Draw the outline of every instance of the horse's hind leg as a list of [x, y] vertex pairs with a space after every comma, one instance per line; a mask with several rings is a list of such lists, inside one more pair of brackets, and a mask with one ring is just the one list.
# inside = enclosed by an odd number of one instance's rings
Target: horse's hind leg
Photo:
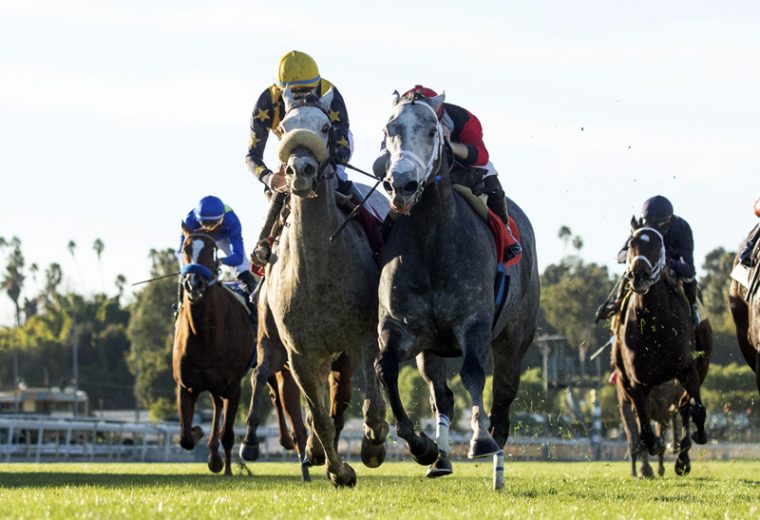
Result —
[[478, 322], [469, 327], [458, 339], [464, 347], [464, 357], [460, 374], [463, 385], [471, 397], [472, 409], [471, 426], [473, 431], [468, 454], [468, 458], [483, 458], [498, 452], [501, 448], [489, 433], [489, 419], [486, 413], [483, 401], [483, 391], [485, 384], [485, 370], [490, 352], [490, 327], [491, 319], [482, 323]]
[[330, 415], [333, 420], [335, 429], [334, 444], [335, 449], [338, 449], [339, 437], [345, 425], [345, 411], [350, 405], [352, 388], [351, 381], [354, 369], [352, 357], [344, 351], [336, 360], [332, 362], [329, 376], [330, 394]]
[[690, 400], [687, 392], [685, 393], [679, 406], [679, 413], [681, 417], [682, 426], [684, 434], [679, 443], [679, 450], [677, 455], [674, 469], [676, 474], [680, 476], [688, 475], [691, 470], [691, 466], [689, 452], [692, 442], [690, 434]]
[[202, 429], [198, 426], [192, 426], [192, 422], [195, 406], [199, 394], [190, 391], [180, 385], [177, 397], [177, 404], [180, 423], [180, 445], [186, 450], [193, 450], [196, 444], [204, 435]]
[[503, 448], [509, 436], [510, 423], [509, 410], [517, 394], [519, 386], [522, 356], [532, 341], [532, 337], [525, 342], [516, 346], [502, 338], [496, 340], [492, 347], [494, 368], [493, 373], [492, 387], [493, 401], [491, 407], [489, 431], [498, 445]]
[[322, 377], [326, 375], [324, 364], [330, 361], [323, 361], [321, 367], [314, 359], [289, 350], [290, 368], [294, 377], [306, 399], [313, 420], [313, 431], [321, 444], [327, 459], [327, 468], [328, 476], [335, 486], [344, 486], [353, 487], [356, 482], [356, 476], [354, 470], [340, 459], [335, 448], [335, 426], [324, 405], [325, 389]]
[[648, 451], [649, 455], [657, 455], [664, 450], [663, 440], [655, 436], [652, 430], [649, 415], [647, 411], [647, 405], [651, 391], [650, 388], [637, 387], [633, 389], [626, 388], [626, 394], [629, 395], [633, 402], [633, 407], [637, 418], [640, 442], [645, 446]]
[[438, 447], [438, 459], [430, 466], [426, 475], [431, 478], [450, 475], [453, 471], [449, 456], [450, 451], [449, 438], [449, 427], [454, 411], [454, 396], [447, 384], [446, 372], [447, 372], [445, 360], [429, 352], [423, 352], [416, 357], [418, 369], [424, 380], [428, 385], [431, 395], [431, 407], [435, 416], [437, 425], [436, 432], [436, 443]]
[[218, 451], [221, 427], [221, 418], [224, 407], [223, 399], [219, 395], [211, 394], [213, 406], [212, 425], [212, 431], [208, 443], [209, 454], [208, 457], [208, 468], [214, 473], [220, 472], [224, 467], [224, 462]]
[[628, 452], [631, 462], [631, 477], [637, 477], [637, 462], [641, 453], [642, 457], [642, 477], [652, 476], [650, 466], [650, 475], [646, 475], [644, 465], [644, 458], [645, 450], [641, 450], [638, 433], [638, 429], [634, 412], [622, 386], [621, 377], [617, 377], [616, 387], [618, 404], [622, 424], [626, 435], [628, 446]]
[[231, 465], [231, 455], [235, 440], [234, 425], [240, 398], [240, 382], [232, 384], [228, 393], [228, 397], [224, 399], [223, 409], [224, 413], [224, 422], [221, 434], [221, 442], [224, 449], [224, 476], [232, 476]]
[[294, 446], [292, 437], [288, 432], [279, 385], [278, 373], [273, 375], [268, 379], [267, 383], [269, 387], [269, 396], [277, 416], [279, 435], [279, 442], [283, 449], [288, 450], [293, 450]]
[[[421, 465], [430, 465], [438, 459], [438, 446], [423, 432], [415, 433], [413, 424], [406, 412], [400, 397], [398, 386], [399, 367], [401, 360], [400, 352], [410, 350], [416, 340], [411, 334], [393, 321], [388, 321], [382, 325], [380, 337], [381, 350], [375, 362], [375, 369], [378, 377], [383, 385], [396, 422], [398, 436], [406, 441], [412, 455], [417, 463]], [[408, 347], [402, 349], [402, 345]]]
[[[657, 437], [663, 440], [663, 445], [665, 439], [664, 435], [666, 426], [665, 423], [657, 421], [655, 427], [655, 433]], [[657, 471], [659, 476], [661, 477], [665, 474], [664, 460], [664, 456], [665, 450], [658, 454], [658, 469]]]
[[306, 459], [306, 445], [308, 436], [306, 427], [303, 421], [301, 407], [300, 392], [292, 375], [288, 369], [284, 368], [276, 374], [278, 390], [284, 413], [287, 417], [291, 425], [291, 429], [290, 433], [298, 455], [302, 474], [302, 479], [305, 483], [311, 481], [308, 468], [308, 462]]

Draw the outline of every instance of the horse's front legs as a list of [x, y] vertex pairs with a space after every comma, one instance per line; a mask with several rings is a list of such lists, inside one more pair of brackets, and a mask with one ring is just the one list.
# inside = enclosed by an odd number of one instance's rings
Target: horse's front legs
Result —
[[[701, 400], [700, 389], [700, 379], [698, 370], [695, 362], [691, 362], [688, 366], [682, 373], [678, 375], [678, 379], [686, 390], [689, 400], [685, 405], [690, 412], [690, 416], [696, 427], [696, 431], [691, 435], [691, 439], [698, 444], [706, 444], [707, 440], [707, 435], [705, 430], [706, 410]], [[688, 423], [683, 426], [686, 428]]]
[[231, 454], [235, 439], [234, 426], [241, 393], [240, 381], [232, 384], [227, 393], [228, 395], [224, 400], [224, 422], [221, 434], [221, 442], [225, 453], [224, 464], [224, 476], [232, 476], [231, 465]]
[[438, 446], [422, 432], [416, 434], [412, 423], [405, 410], [399, 394], [398, 385], [399, 366], [402, 359], [400, 353], [403, 339], [408, 346], [414, 343], [414, 338], [408, 333], [402, 332], [398, 326], [388, 323], [383, 326], [380, 336], [381, 351], [375, 362], [375, 369], [383, 385], [396, 422], [398, 436], [406, 441], [416, 462], [421, 465], [430, 465], [438, 459]]
[[289, 369], [283, 367], [276, 375], [276, 380], [279, 398], [283, 411], [291, 424], [290, 435], [298, 454], [302, 473], [302, 480], [305, 482], [311, 482], [306, 455], [306, 447], [308, 435], [302, 416], [300, 391]]
[[180, 386], [177, 396], [177, 403], [180, 426], [180, 445], [186, 450], [193, 450], [196, 444], [204, 435], [202, 429], [198, 426], [192, 426], [192, 422], [195, 406], [198, 396], [198, 394]]
[[352, 487], [356, 484], [356, 476], [352, 467], [341, 460], [335, 448], [335, 424], [325, 408], [324, 403], [325, 386], [322, 377], [326, 376], [324, 364], [330, 361], [319, 362], [312, 358], [290, 351], [289, 356], [291, 371], [307, 402], [313, 424], [313, 431], [323, 448], [327, 461], [327, 470], [329, 479], [337, 487], [345, 486]]
[[218, 451], [221, 426], [221, 420], [224, 406], [223, 399], [219, 396], [211, 393], [213, 406], [212, 423], [212, 431], [207, 444], [209, 451], [207, 463], [210, 470], [214, 473], [220, 472], [224, 467], [224, 462]]
[[691, 470], [691, 466], [689, 452], [692, 444], [692, 440], [690, 436], [690, 406], [688, 393], [683, 396], [679, 408], [679, 412], [683, 427], [684, 434], [679, 443], [679, 450], [676, 457], [675, 468], [675, 473], [680, 476], [688, 475]]
[[436, 443], [438, 447], [438, 459], [430, 466], [426, 475], [431, 478], [449, 475], [454, 471], [449, 458], [450, 451], [449, 438], [449, 429], [454, 411], [454, 396], [447, 384], [447, 369], [445, 360], [429, 352], [423, 352], [417, 356], [416, 360], [419, 371], [429, 388], [431, 396], [431, 408], [435, 416], [437, 425], [436, 432]]
[[651, 392], [651, 388], [639, 386], [635, 388], [626, 388], [626, 392], [632, 400], [635, 413], [637, 418], [640, 442], [645, 446], [650, 455], [657, 455], [664, 450], [664, 445], [661, 439], [655, 436], [651, 426], [650, 419], [647, 410], [647, 403]]
[[380, 390], [377, 375], [374, 369], [374, 361], [377, 354], [377, 338], [373, 335], [362, 344], [361, 357], [362, 369], [365, 381], [365, 398], [362, 409], [364, 418], [364, 434], [361, 447], [361, 459], [365, 466], [372, 468], [377, 468], [384, 462], [386, 454], [385, 442], [389, 431], [389, 426], [385, 419], [386, 415], [385, 402]]

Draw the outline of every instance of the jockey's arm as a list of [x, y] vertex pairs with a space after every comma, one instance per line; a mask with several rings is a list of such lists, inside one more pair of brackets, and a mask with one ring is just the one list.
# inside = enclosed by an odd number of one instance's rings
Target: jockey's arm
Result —
[[331, 155], [334, 160], [339, 163], [346, 163], [350, 160], [351, 153], [349, 133], [349, 119], [344, 99], [336, 87], [333, 84], [333, 98], [330, 105], [328, 113], [331, 122], [333, 135]]
[[245, 158], [246, 165], [251, 172], [263, 183], [268, 185], [272, 175], [272, 171], [268, 168], [263, 159], [265, 149], [274, 116], [274, 109], [271, 92], [268, 88], [260, 96], [252, 112], [250, 124], [250, 136], [248, 148], [248, 152]]
[[673, 254], [674, 258], [670, 259], [670, 267], [674, 269], [681, 277], [689, 279], [695, 277], [696, 273], [693, 257], [693, 248], [694, 250], [693, 235], [690, 226], [685, 220], [681, 219], [683, 226], [679, 227], [677, 235], [673, 237], [674, 241]]
[[485, 166], [489, 160], [489, 154], [484, 144], [482, 127], [478, 118], [468, 111], [456, 105], [445, 104], [444, 107], [455, 126], [449, 139], [453, 153], [466, 164], [474, 166]]
[[230, 211], [225, 216], [225, 225], [228, 225], [229, 232], [230, 254], [220, 259], [221, 263], [230, 267], [237, 267], [246, 259], [244, 245], [242, 237], [242, 230], [240, 222], [234, 212]]

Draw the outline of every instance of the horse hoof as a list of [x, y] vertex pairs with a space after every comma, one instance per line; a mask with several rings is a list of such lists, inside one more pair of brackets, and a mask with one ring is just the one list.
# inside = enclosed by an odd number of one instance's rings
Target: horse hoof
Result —
[[253, 444], [242, 444], [240, 448], [239, 454], [242, 460], [250, 462], [260, 459], [260, 448], [258, 443]]
[[658, 470], [657, 472], [660, 477], [664, 476], [665, 470], [664, 466], [660, 465], [659, 467], [658, 465]]
[[438, 458], [435, 463], [430, 466], [426, 474], [427, 478], [435, 478], [449, 475], [453, 473], [453, 469], [451, 463], [448, 458], [445, 452], [439, 450], [439, 454]]
[[490, 437], [482, 439], [473, 439], [470, 443], [470, 448], [467, 456], [470, 459], [490, 457], [501, 449], [493, 438]]
[[199, 442], [204, 436], [204, 432], [200, 426], [193, 426], [191, 429], [190, 435], [195, 443]]
[[354, 487], [356, 484], [356, 473], [350, 465], [343, 463], [337, 474], [328, 471], [328, 477], [335, 487]]
[[307, 448], [306, 458], [305, 461], [308, 466], [322, 466], [325, 464], [326, 460], [324, 452], [321, 450], [310, 450]]
[[649, 455], [654, 456], [658, 456], [664, 453], [665, 448], [664, 443], [661, 438], [657, 437], [654, 441], [650, 447], [648, 447], [648, 451]]
[[362, 440], [361, 451], [361, 460], [366, 467], [373, 468], [379, 467], [384, 461], [386, 454], [385, 443], [376, 444], [371, 441], [368, 437], [364, 436]]
[[652, 466], [642, 466], [640, 469], [641, 478], [648, 479], [653, 479], [654, 477], [654, 473], [651, 467]]
[[697, 432], [692, 433], [691, 437], [694, 442], [698, 444], [703, 445], [707, 443], [708, 438], [706, 432], [702, 431], [702, 432], [697, 431]]
[[410, 445], [410, 449], [415, 461], [421, 465], [427, 466], [433, 464], [438, 458], [438, 446], [423, 432], [420, 433]]
[[290, 450], [294, 450], [294, 444], [292, 440], [289, 436], [281, 436], [280, 439], [280, 444], [283, 449], [290, 451]]
[[691, 470], [691, 466], [690, 461], [688, 457], [684, 458], [679, 456], [676, 461], [675, 466], [675, 473], [679, 476], [685, 476], [689, 474]]
[[224, 469], [224, 462], [222, 457], [218, 451], [212, 451], [208, 457], [208, 466], [210, 470], [214, 473], [218, 473]]
[[193, 450], [196, 444], [192, 439], [193, 438], [181, 438], [180, 441], [180, 445], [184, 450], [191, 451]]

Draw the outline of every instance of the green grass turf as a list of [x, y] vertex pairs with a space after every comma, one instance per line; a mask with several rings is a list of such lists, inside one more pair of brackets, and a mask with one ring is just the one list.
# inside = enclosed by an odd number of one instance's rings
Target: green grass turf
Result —
[[760, 518], [760, 461], [694, 461], [692, 475], [677, 478], [669, 461], [665, 477], [649, 481], [630, 478], [627, 462], [549, 463], [506, 462], [506, 487], [501, 493], [491, 490], [491, 463], [455, 462], [454, 475], [434, 480], [424, 478], [425, 468], [410, 462], [388, 463], [373, 471], [353, 462], [359, 481], [354, 489], [336, 489], [324, 478], [324, 468], [312, 468], [313, 483], [302, 484], [296, 463], [256, 463], [249, 465], [254, 476], [241, 476], [236, 468], [233, 479], [211, 474], [203, 463], [183, 464], [100, 464], [78, 463], [34, 464], [0, 464], [0, 518], [235, 518], [427, 518], [583, 518]]

